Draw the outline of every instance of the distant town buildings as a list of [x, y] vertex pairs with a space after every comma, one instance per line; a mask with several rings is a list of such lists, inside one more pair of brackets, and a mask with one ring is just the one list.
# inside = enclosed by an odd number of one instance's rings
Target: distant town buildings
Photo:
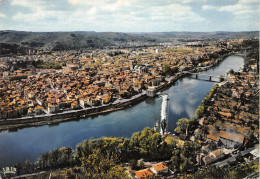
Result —
[[90, 52], [66, 51], [47, 53], [41, 53], [30, 50], [27, 56], [7, 57], [0, 58], [0, 119], [15, 118], [30, 115], [36, 115], [60, 112], [71, 109], [77, 109], [105, 105], [111, 103], [117, 99], [129, 98], [134, 95], [144, 92], [149, 96], [154, 96], [156, 88], [164, 84], [166, 75], [173, 75], [179, 72], [186, 71], [198, 67], [204, 67], [214, 64], [214, 54], [226, 49], [217, 42], [212, 42], [200, 47], [189, 44], [178, 47], [173, 46], [171, 47], [150, 47], [142, 49], [118, 49], [113, 51], [101, 50], [94, 50]]

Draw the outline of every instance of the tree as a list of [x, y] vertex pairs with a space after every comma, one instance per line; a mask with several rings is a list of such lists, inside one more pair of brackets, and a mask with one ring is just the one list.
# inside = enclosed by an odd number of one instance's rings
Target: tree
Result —
[[24, 169], [25, 169], [28, 174], [32, 166], [32, 163], [28, 160], [26, 160], [24, 165]]
[[85, 140], [79, 144], [77, 145], [76, 152], [76, 157], [78, 161], [83, 157], [89, 156], [93, 151], [92, 150], [91, 144], [93, 141], [93, 139], [89, 139], [91, 140]]
[[173, 156], [171, 158], [173, 172], [174, 170], [175, 172], [178, 171], [181, 163], [181, 156], [180, 158], [181, 151], [178, 149], [177, 149], [173, 151]]
[[40, 168], [43, 169], [47, 167], [48, 166], [48, 162], [49, 154], [48, 152], [41, 154], [38, 159], [37, 163], [38, 163]]
[[177, 126], [174, 130], [175, 133], [179, 135], [179, 133], [180, 135], [182, 131], [180, 126]]
[[207, 125], [203, 125], [201, 129], [202, 131], [203, 136], [205, 137], [209, 130], [209, 127]]
[[130, 166], [133, 170], [134, 169], [137, 167], [137, 160], [133, 159], [129, 161]]
[[197, 130], [195, 134], [196, 139], [201, 140], [202, 140], [202, 134], [200, 130]]
[[141, 169], [145, 168], [144, 167], [144, 159], [140, 158], [142, 159], [139, 159], [137, 162], [137, 166]]
[[119, 152], [119, 156], [122, 162], [123, 161], [127, 161], [127, 160], [129, 156], [128, 154], [130, 154], [130, 150], [129, 145], [130, 140], [129, 139], [125, 139], [120, 143], [118, 144], [117, 148]]
[[168, 74], [170, 73], [170, 68], [169, 64], [164, 64], [163, 67], [163, 73]]
[[232, 69], [231, 69], [226, 73], [229, 74], [234, 74], [234, 70]]
[[182, 133], [185, 133], [185, 131], [187, 136], [188, 134], [189, 121], [190, 120], [186, 118], [182, 118], [178, 120], [177, 124], [180, 128]]
[[247, 98], [245, 94], [245, 92], [243, 92], [242, 94], [241, 92], [240, 98], [241, 104], [245, 104], [247, 100]]
[[198, 123], [198, 119], [197, 121], [196, 117], [192, 117], [189, 121], [189, 126], [193, 128], [196, 127], [197, 127]]
[[48, 156], [49, 156], [48, 159], [48, 166], [52, 168], [54, 168], [58, 167], [58, 166], [60, 159], [60, 153], [59, 149], [56, 148], [51, 151], [50, 152]]
[[244, 162], [244, 159], [240, 153], [236, 156], [236, 160], [241, 163]]
[[142, 132], [138, 132], [133, 134], [130, 140], [129, 147], [131, 159], [135, 159], [142, 158], [150, 160], [156, 160], [160, 159], [160, 155], [158, 155], [159, 148], [160, 148], [162, 144], [161, 143], [162, 140], [161, 137], [157, 131], [156, 133], [153, 129], [147, 128], [145, 128]]
[[117, 165], [113, 167], [107, 172], [109, 173], [107, 173], [105, 178], [110, 179], [122, 179], [129, 178], [128, 175], [125, 170], [122, 166]]
[[63, 147], [59, 149], [60, 156], [59, 159], [61, 163], [61, 165], [65, 166], [69, 166], [71, 159], [73, 156], [73, 151], [71, 147]]
[[248, 143], [246, 147], [251, 147], [255, 145], [253, 144], [257, 141], [259, 140], [255, 137], [255, 136], [253, 132], [252, 132], [249, 134]]
[[186, 173], [189, 169], [190, 170], [192, 171], [193, 170], [195, 166], [193, 162], [192, 162], [190, 158], [185, 158], [183, 164], [181, 164], [180, 168], [182, 172]]
[[224, 80], [224, 78], [221, 74], [219, 77], [220, 82], [223, 82]]
[[150, 152], [150, 157], [148, 158], [149, 160], [154, 159], [156, 159], [160, 156], [156, 155], [158, 154], [158, 148], [160, 145], [162, 141], [161, 135], [158, 133], [154, 133], [150, 138], [150, 145], [149, 149], [150, 147], [149, 154]]
[[108, 159], [107, 157], [102, 154], [101, 149], [95, 149], [93, 153], [87, 157], [85, 157], [81, 158], [82, 167], [86, 170], [85, 176], [89, 178], [106, 178], [104, 177], [111, 168], [115, 165], [113, 161]]
[[20, 170], [21, 172], [22, 167], [20, 163], [16, 163], [15, 165], [14, 163], [14, 168], [16, 169], [17, 173], [17, 175], [20, 175]]
[[214, 179], [225, 178], [223, 177], [228, 175], [227, 174], [225, 170], [219, 167], [214, 166], [216, 165], [211, 165], [210, 167], [205, 170], [204, 170], [201, 172], [196, 172], [195, 174], [195, 178], [212, 178]]
[[163, 121], [162, 119], [161, 126], [163, 134], [165, 133], [167, 125], [166, 120], [165, 118]]
[[203, 114], [205, 109], [204, 105], [200, 105], [195, 112], [197, 118], [200, 118]]
[[197, 142], [187, 141], [186, 141], [183, 146], [182, 150], [182, 154], [184, 158], [192, 158], [194, 163], [196, 161], [196, 157], [193, 156], [197, 156], [197, 152], [199, 151], [200, 147], [200, 146]]

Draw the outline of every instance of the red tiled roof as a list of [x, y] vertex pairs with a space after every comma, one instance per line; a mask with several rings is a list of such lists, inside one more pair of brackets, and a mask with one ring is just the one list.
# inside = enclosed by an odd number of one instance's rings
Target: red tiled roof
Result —
[[217, 141], [219, 140], [219, 134], [213, 131], [211, 131], [209, 135], [208, 134], [207, 138], [212, 140]]
[[244, 139], [245, 138], [241, 135], [234, 133], [230, 133], [226, 131], [220, 131], [220, 133], [219, 137], [227, 139], [233, 141], [240, 143], [243, 143]]
[[152, 176], [153, 174], [153, 173], [150, 169], [149, 167], [148, 169], [146, 169], [140, 170], [135, 172], [138, 179], [139, 178], [147, 178], [148, 176]]
[[157, 172], [160, 171], [168, 169], [167, 165], [163, 162], [155, 164], [152, 165], [152, 166]]

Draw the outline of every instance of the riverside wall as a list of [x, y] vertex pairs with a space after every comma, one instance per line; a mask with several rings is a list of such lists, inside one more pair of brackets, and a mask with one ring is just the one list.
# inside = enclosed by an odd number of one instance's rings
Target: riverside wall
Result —
[[112, 104], [104, 106], [95, 107], [77, 110], [73, 110], [65, 112], [58, 113], [46, 115], [30, 116], [20, 118], [0, 119], [0, 124], [2, 128], [0, 128], [0, 131], [3, 130], [12, 128], [12, 125], [16, 125], [15, 127], [20, 124], [24, 124], [24, 125], [28, 124], [28, 126], [36, 126], [50, 124], [52, 123], [65, 121], [72, 120], [76, 120], [80, 118], [85, 118], [94, 115], [101, 114], [118, 110], [123, 109], [136, 104], [143, 100], [147, 97], [145, 93], [133, 99], [128, 100], [123, 102], [120, 102], [116, 104]]

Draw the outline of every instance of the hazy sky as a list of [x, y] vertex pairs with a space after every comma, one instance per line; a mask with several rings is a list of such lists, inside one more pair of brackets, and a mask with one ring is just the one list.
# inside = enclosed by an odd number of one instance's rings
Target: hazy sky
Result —
[[244, 31], [259, 30], [259, 0], [0, 0], [0, 30], [13, 30], [36, 31], [94, 31], [101, 32], [105, 31], [128, 32], [155, 32], [178, 31]]

